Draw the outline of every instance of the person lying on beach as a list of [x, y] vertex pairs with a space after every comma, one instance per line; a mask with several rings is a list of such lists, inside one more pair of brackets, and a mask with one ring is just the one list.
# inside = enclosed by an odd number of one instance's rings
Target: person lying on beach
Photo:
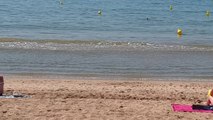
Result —
[[213, 89], [210, 89], [208, 92], [207, 98], [208, 96], [207, 105], [213, 105]]

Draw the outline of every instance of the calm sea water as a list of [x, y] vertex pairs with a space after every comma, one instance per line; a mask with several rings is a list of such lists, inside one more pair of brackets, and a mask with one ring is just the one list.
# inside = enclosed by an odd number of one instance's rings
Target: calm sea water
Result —
[[[98, 76], [111, 77], [109, 76], [126, 77], [151, 77], [155, 76], [160, 77], [201, 77], [205, 78], [213, 77], [213, 0], [119, 0], [26, 0], [8, 0], [6, 1], [0, 0], [0, 72], [3, 74], [51, 74], [75, 76], [90, 76], [94, 77]], [[183, 32], [183, 36], [177, 36], [176, 32], [179, 27]], [[210, 11], [210, 16], [206, 16], [206, 11]], [[97, 14], [100, 9], [102, 11], [102, 15]], [[170, 11], [170, 5], [174, 8]]]

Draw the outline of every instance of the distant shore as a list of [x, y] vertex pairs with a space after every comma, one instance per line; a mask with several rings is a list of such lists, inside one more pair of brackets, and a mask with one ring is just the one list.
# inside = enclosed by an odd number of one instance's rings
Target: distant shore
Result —
[[6, 94], [13, 93], [17, 93], [30, 96], [30, 98], [13, 98], [8, 99], [4, 98], [0, 99], [1, 108], [0, 113], [2, 119], [61, 119], [65, 120], [72, 119], [114, 119], [118, 120], [121, 119], [135, 120], [148, 119], [183, 119], [187, 120], [192, 119], [209, 119], [213, 117], [213, 114], [199, 113], [185, 113], [173, 112], [171, 106], [172, 103], [192, 104], [201, 104], [206, 101], [206, 96], [208, 89], [212, 88], [211, 82], [204, 82], [198, 81], [190, 82], [186, 80], [162, 80], [146, 78], [139, 80], [90, 80], [66, 78], [60, 78], [54, 79], [54, 77], [47, 77], [5, 76], [4, 93]]

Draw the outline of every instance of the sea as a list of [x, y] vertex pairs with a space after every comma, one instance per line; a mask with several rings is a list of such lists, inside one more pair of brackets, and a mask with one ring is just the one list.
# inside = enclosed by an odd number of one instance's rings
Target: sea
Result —
[[[91, 78], [111, 78], [115, 79], [124, 78], [130, 79], [131, 78], [139, 79], [144, 78], [202, 78], [213, 79], [213, 0], [0, 0], [0, 73], [4, 75], [35, 75], [80, 77]], [[182, 29], [182, 35], [177, 35], [177, 29]]]

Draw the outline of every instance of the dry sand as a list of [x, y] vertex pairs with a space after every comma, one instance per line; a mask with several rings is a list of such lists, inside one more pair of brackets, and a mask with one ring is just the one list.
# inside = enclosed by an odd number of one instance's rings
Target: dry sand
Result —
[[9, 77], [5, 77], [5, 84], [4, 86], [5, 94], [18, 93], [31, 96], [30, 98], [0, 98], [0, 119], [3, 120], [7, 119], [24, 120], [44, 120], [48, 119], [55, 120], [73, 120], [71, 119], [80, 120], [157, 120], [174, 120], [178, 119], [187, 120], [198, 120], [213, 119], [213, 113], [200, 113], [178, 112], [172, 112], [171, 103], [193, 104], [196, 103], [205, 102], [208, 89], [213, 87], [211, 82], [201, 82], [171, 81], [160, 81], [145, 79], [139, 81], [123, 80], [125, 81], [105, 80], [81, 80], [65, 79], [57, 80], [42, 78]]

